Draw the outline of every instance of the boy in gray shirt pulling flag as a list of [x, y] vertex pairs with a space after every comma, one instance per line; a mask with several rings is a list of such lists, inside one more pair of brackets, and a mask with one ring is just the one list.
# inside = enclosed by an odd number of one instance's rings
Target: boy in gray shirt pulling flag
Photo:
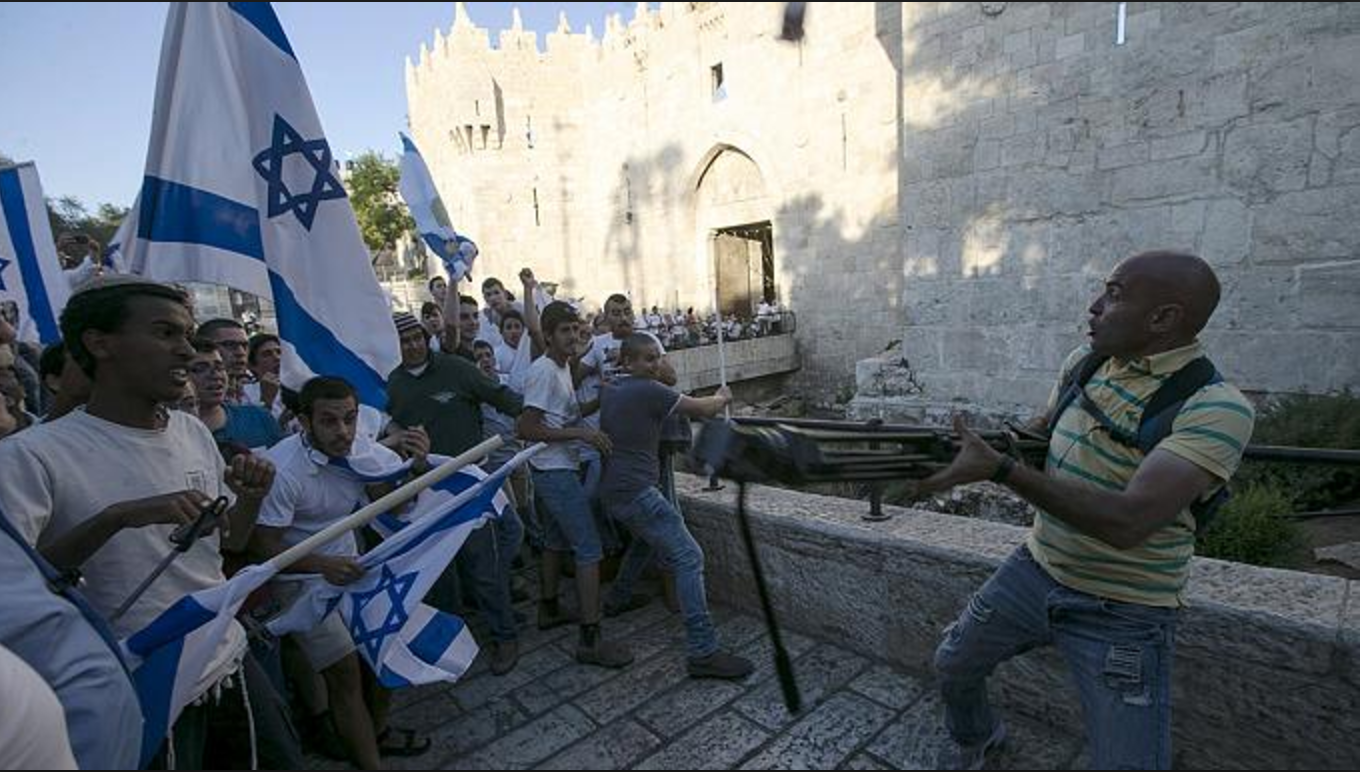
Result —
[[751, 661], [720, 651], [706, 601], [703, 577], [704, 556], [677, 509], [659, 490], [660, 463], [658, 453], [662, 424], [674, 411], [691, 418], [713, 418], [731, 401], [731, 392], [725, 387], [712, 397], [691, 398], [658, 381], [662, 368], [662, 354], [653, 336], [634, 332], [623, 343], [619, 358], [629, 376], [604, 389], [601, 395], [601, 429], [611, 439], [613, 450], [607, 458], [600, 489], [606, 512], [634, 535], [618, 577], [610, 589], [606, 604], [623, 603], [632, 596], [632, 585], [654, 553], [674, 576], [687, 636], [687, 670], [693, 678], [741, 679], [753, 672]]

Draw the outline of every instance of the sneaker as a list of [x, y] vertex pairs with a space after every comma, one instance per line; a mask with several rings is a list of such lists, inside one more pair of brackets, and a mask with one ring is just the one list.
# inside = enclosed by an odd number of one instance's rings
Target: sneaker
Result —
[[644, 593], [633, 593], [625, 602], [617, 604], [609, 601], [602, 604], [602, 612], [605, 617], [612, 618], [631, 611], [643, 608], [649, 605], [651, 601], [651, 596]]
[[575, 653], [575, 657], [578, 663], [616, 669], [624, 667], [631, 663], [634, 658], [632, 653], [624, 646], [618, 643], [598, 638], [593, 645], [579, 644]]
[[744, 679], [753, 672], [754, 667], [752, 662], [742, 657], [720, 651], [716, 651], [705, 657], [692, 657], [687, 660], [687, 668], [689, 676], [693, 678], [706, 678], [736, 680]]
[[984, 741], [975, 745], [965, 746], [954, 744], [945, 750], [940, 759], [940, 769], [976, 770], [983, 769], [986, 754], [991, 750], [999, 747], [1004, 743], [1007, 734], [1004, 722], [998, 721], [990, 736]]
[[491, 659], [489, 665], [490, 672], [496, 676], [502, 676], [514, 669], [518, 661], [518, 647], [516, 639], [507, 641], [495, 641], [492, 645]]

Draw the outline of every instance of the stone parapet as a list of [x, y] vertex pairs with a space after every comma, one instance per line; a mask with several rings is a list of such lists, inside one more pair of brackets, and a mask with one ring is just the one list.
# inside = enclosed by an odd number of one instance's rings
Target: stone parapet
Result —
[[[1182, 768], [1353, 769], [1360, 765], [1360, 582], [1196, 558], [1193, 566], [1188, 603], [1177, 634], [1174, 694], [1175, 762]], [[978, 520], [887, 506], [891, 519], [873, 524], [862, 520], [867, 503], [756, 486], [747, 502], [766, 578], [780, 621], [795, 631], [824, 638], [853, 651], [926, 672], [942, 632], [960, 613], [970, 596], [1024, 538], [1026, 529]], [[704, 480], [680, 474], [676, 484], [688, 523], [705, 552], [709, 594], [715, 601], [759, 612], [749, 567], [734, 515], [735, 484], [718, 493], [703, 493]], [[992, 688], [1004, 711], [1021, 713], [1055, 727], [1081, 726], [1078, 700], [1061, 657], [1050, 649], [1019, 657], [998, 669]]]

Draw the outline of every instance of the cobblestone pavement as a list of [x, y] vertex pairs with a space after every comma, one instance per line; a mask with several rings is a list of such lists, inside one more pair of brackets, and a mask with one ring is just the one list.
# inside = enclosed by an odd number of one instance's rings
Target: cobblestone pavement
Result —
[[[689, 679], [684, 668], [683, 626], [658, 599], [647, 607], [604, 622], [606, 636], [629, 641], [637, 660], [627, 668], [611, 671], [574, 662], [575, 625], [544, 632], [528, 624], [522, 634], [520, 664], [506, 676], [491, 676], [482, 655], [459, 683], [408, 689], [394, 695], [392, 725], [414, 728], [432, 737], [432, 748], [422, 756], [384, 759], [394, 769], [717, 769], [931, 769], [948, 741], [942, 726], [940, 701], [926, 678], [858, 655], [829, 642], [783, 631], [804, 701], [798, 716], [787, 713], [774, 672], [769, 639], [759, 617], [718, 607], [712, 610], [722, 646], [752, 659], [757, 669], [744, 683]], [[1007, 717], [1011, 735], [1004, 750], [988, 762], [993, 768], [1067, 768], [1078, 760], [1079, 738], [1057, 736], [1049, 729]], [[314, 758], [315, 768], [346, 768]]]

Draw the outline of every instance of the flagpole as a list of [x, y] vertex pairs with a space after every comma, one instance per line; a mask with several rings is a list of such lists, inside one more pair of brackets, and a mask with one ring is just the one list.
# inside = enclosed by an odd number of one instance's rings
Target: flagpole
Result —
[[336, 522], [273, 558], [269, 563], [278, 571], [282, 571], [323, 544], [336, 538], [344, 533], [361, 527], [385, 512], [415, 496], [425, 489], [445, 479], [462, 468], [483, 458], [503, 444], [503, 440], [498, 436], [493, 436], [476, 446], [389, 493], [345, 518]]
[[[717, 284], [715, 280], [714, 285], [714, 295], [715, 309], [717, 317], [718, 347], [720, 382], [721, 387], [727, 387], [726, 360], [724, 342], [724, 329], [725, 323], [721, 312]], [[730, 421], [730, 403], [724, 406], [724, 418]]]

